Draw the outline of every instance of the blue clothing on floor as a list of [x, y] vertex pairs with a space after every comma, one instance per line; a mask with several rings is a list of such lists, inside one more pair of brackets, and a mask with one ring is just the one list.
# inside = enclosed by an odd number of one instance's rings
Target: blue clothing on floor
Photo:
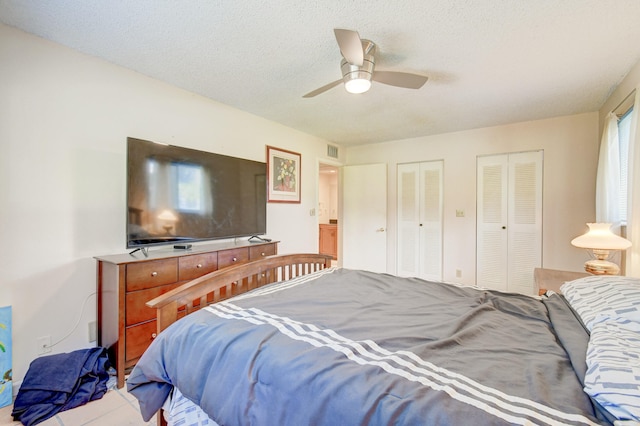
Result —
[[80, 406], [90, 401], [101, 398], [107, 391], [108, 372], [109, 364], [106, 349], [101, 347], [83, 349], [71, 352], [40, 357], [32, 361], [25, 377], [21, 385], [13, 407], [12, 415], [15, 420], [19, 420], [26, 426], [35, 425], [55, 415], [59, 412]]

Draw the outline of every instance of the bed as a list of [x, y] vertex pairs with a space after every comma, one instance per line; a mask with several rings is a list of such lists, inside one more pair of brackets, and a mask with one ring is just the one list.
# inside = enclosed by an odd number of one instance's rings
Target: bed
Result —
[[307, 254], [303, 255], [279, 255], [211, 273], [147, 303], [158, 310], [159, 334], [127, 378], [127, 389], [138, 399], [143, 417], [147, 421], [164, 408], [157, 421], [171, 424], [268, 425], [385, 425], [389, 424], [478, 425], [512, 424], [595, 425], [637, 420], [640, 347], [640, 315], [640, 281], [629, 278], [586, 277], [563, 285], [561, 294], [534, 297], [383, 274], [330, 267], [327, 256]]

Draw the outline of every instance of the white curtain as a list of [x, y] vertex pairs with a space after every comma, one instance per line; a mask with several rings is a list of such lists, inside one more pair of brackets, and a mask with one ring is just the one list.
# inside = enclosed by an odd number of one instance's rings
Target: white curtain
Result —
[[620, 211], [619, 207], [620, 187], [620, 163], [618, 133], [618, 117], [611, 111], [605, 119], [604, 128], [600, 148], [596, 185], [596, 222], [601, 223], [612, 223], [612, 229], [616, 232], [620, 224]]
[[635, 100], [632, 115], [629, 146], [628, 185], [627, 226], [627, 237], [632, 243], [632, 247], [628, 250], [626, 272], [628, 276], [640, 277], [640, 125], [639, 121], [640, 117], [640, 85], [635, 90]]

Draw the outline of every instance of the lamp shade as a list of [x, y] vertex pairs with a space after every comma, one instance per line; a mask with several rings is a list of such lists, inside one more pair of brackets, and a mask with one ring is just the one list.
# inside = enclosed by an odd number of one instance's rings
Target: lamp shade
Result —
[[176, 221], [178, 220], [174, 213], [169, 210], [164, 210], [158, 215], [158, 219], [166, 221]]
[[586, 233], [573, 239], [571, 243], [574, 247], [599, 250], [625, 250], [631, 246], [631, 242], [628, 240], [615, 234], [611, 230], [612, 223], [587, 223], [590, 230]]

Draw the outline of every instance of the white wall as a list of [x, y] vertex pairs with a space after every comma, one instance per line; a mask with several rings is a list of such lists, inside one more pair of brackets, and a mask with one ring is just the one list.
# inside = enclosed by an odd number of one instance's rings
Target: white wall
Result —
[[[476, 157], [483, 155], [544, 149], [543, 226], [543, 266], [548, 268], [581, 271], [587, 253], [570, 246], [570, 240], [586, 230], [586, 222], [594, 220], [595, 179], [598, 143], [598, 112], [590, 113], [446, 134], [347, 148], [347, 164], [388, 163], [388, 245], [387, 250], [388, 272], [394, 273], [396, 269], [396, 230], [397, 164], [420, 161], [444, 160], [444, 253], [443, 280], [475, 284]], [[456, 210], [464, 210], [465, 217], [456, 217]], [[456, 278], [456, 269], [462, 270], [462, 278]]]
[[[126, 138], [130, 136], [256, 160], [265, 161], [266, 144], [302, 153], [302, 170], [316, 170], [318, 159], [326, 156], [326, 141], [237, 110], [0, 24], [0, 237], [0, 306], [13, 305], [14, 384], [22, 380], [30, 362], [37, 356], [36, 339], [49, 334], [54, 342], [72, 333], [53, 349], [53, 354], [91, 346], [88, 340], [88, 323], [96, 320], [95, 263], [93, 256], [125, 252], [125, 218]], [[309, 214], [317, 202], [317, 173], [302, 173], [302, 204], [268, 204], [268, 237], [281, 241], [279, 252], [318, 252], [317, 218]]]

